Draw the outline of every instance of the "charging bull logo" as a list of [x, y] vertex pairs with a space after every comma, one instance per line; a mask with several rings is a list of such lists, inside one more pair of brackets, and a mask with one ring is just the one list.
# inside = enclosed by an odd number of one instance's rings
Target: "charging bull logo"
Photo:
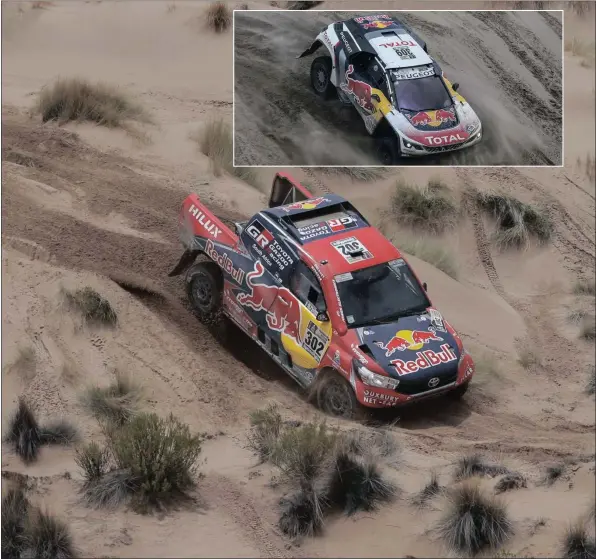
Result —
[[457, 122], [454, 108], [452, 108], [447, 110], [443, 109], [428, 111], [422, 111], [412, 115], [406, 115], [412, 125], [417, 127], [422, 126], [438, 127], [443, 125]]
[[384, 29], [391, 26], [394, 23], [391, 21], [386, 21], [376, 20], [368, 23], [363, 24], [362, 27], [365, 29]]
[[262, 262], [256, 261], [254, 269], [246, 275], [246, 282], [250, 290], [250, 293], [239, 293], [236, 298], [240, 304], [256, 311], [267, 311], [266, 321], [269, 328], [286, 335], [300, 342], [300, 329], [301, 315], [300, 304], [297, 298], [285, 287], [278, 287], [260, 282], [259, 278], [263, 277], [265, 270]]
[[429, 329], [428, 331], [410, 330], [402, 330], [398, 332], [386, 343], [375, 341], [374, 344], [384, 350], [386, 357], [390, 357], [396, 351], [414, 350], [415, 351], [421, 349], [426, 344], [432, 341], [443, 341], [443, 338], [437, 336], [435, 330]]
[[317, 197], [319, 198], [314, 198], [303, 201], [293, 203], [280, 207], [287, 212], [301, 210], [309, 210], [314, 209], [324, 202], [330, 202], [330, 200], [326, 198], [322, 197]]
[[370, 113], [376, 110], [372, 102], [372, 87], [364, 81], [356, 80], [350, 77], [354, 70], [353, 65], [349, 65], [345, 75], [346, 81], [340, 85], [341, 89], [347, 93], [353, 95], [359, 106]]

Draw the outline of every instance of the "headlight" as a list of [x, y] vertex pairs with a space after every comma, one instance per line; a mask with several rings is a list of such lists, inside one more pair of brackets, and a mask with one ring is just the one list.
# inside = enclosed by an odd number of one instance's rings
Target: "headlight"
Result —
[[394, 379], [387, 376], [374, 373], [365, 367], [355, 359], [353, 362], [353, 366], [364, 384], [375, 387], [393, 389], [397, 388], [399, 384], [399, 380]]

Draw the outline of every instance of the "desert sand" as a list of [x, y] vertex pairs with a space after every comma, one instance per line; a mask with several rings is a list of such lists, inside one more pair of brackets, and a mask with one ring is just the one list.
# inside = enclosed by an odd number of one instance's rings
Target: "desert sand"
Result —
[[[565, 12], [564, 102], [565, 136], [564, 168], [397, 168], [372, 184], [303, 168], [285, 169], [320, 193], [329, 190], [346, 196], [396, 243], [412, 235], [387, 214], [388, 201], [398, 177], [422, 185], [436, 173], [458, 195], [469, 185], [484, 190], [499, 188], [521, 200], [546, 206], [557, 230], [547, 245], [500, 252], [490, 240], [495, 223], [473, 212], [464, 213], [456, 229], [431, 241], [449, 252], [458, 269], [457, 281], [419, 257], [407, 255], [438, 308], [448, 317], [479, 364], [472, 387], [461, 404], [434, 401], [405, 411], [383, 426], [400, 450], [386, 474], [403, 489], [399, 498], [376, 512], [329, 518], [323, 535], [293, 543], [277, 527], [280, 490], [270, 484], [272, 468], [259, 462], [245, 446], [251, 411], [276, 401], [288, 420], [322, 417], [289, 379], [242, 339], [231, 348], [221, 346], [187, 309], [182, 279], [166, 277], [182, 253], [176, 230], [179, 206], [188, 192], [195, 192], [226, 220], [244, 219], [264, 206], [275, 169], [260, 169], [254, 187], [226, 173], [218, 174], [190, 137], [211, 118], [232, 119], [232, 30], [217, 34], [204, 27], [205, 2], [82, 2], [2, 3], [2, 417], [4, 429], [20, 395], [26, 397], [41, 419], [68, 418], [87, 441], [101, 437], [98, 425], [79, 405], [80, 393], [89, 385], [107, 386], [117, 369], [132, 375], [144, 388], [146, 408], [164, 415], [172, 412], [197, 432], [207, 433], [196, 492], [201, 506], [157, 515], [141, 515], [124, 508], [111, 511], [86, 508], [80, 501], [81, 475], [71, 447], [47, 447], [33, 465], [25, 466], [8, 445], [2, 444], [2, 475], [26, 474], [30, 498], [67, 521], [82, 556], [109, 557], [359, 557], [448, 556], [433, 527], [446, 503], [439, 497], [420, 512], [408, 502], [436, 470], [442, 485], [450, 485], [454, 462], [463, 454], [476, 451], [526, 475], [527, 487], [503, 494], [516, 531], [503, 549], [518, 556], [557, 557], [566, 527], [586, 511], [595, 493], [595, 396], [586, 394], [590, 368], [594, 366], [594, 342], [579, 339], [579, 328], [568, 320], [572, 310], [594, 315], [594, 296], [573, 294], [576, 280], [594, 281], [595, 192], [594, 179], [594, 66], [584, 47], [594, 43], [594, 10], [580, 16], [570, 7]], [[133, 132], [85, 124], [44, 124], [30, 112], [39, 90], [59, 76], [100, 80], [123, 89], [146, 107], [155, 122]], [[61, 290], [90, 286], [107, 298], [118, 313], [117, 328], [86, 327], [62, 302]], [[382, 1], [369, 4], [375, 9], [436, 7], [436, 3]], [[541, 483], [546, 467], [563, 464], [562, 475], [549, 486]], [[501, 6], [514, 3], [440, 2], [441, 8]], [[23, 351], [33, 352], [33, 366], [23, 366]], [[531, 351], [537, 362], [524, 368], [520, 362]], [[496, 480], [486, 476], [481, 483], [490, 492]], [[146, 287], [144, 292], [123, 289], [130, 283]], [[319, 7], [338, 10], [340, 2], [325, 2]], [[341, 2], [342, 9], [361, 7], [359, 2]], [[345, 429], [355, 427], [330, 418], [331, 423]]]
[[[561, 11], [521, 12], [451, 12], [399, 12], [398, 18], [426, 40], [430, 55], [441, 65], [447, 78], [460, 84], [459, 90], [476, 112], [486, 130], [482, 142], [470, 149], [431, 157], [406, 159], [406, 165], [561, 165], [562, 93], [560, 85], [562, 45]], [[324, 101], [314, 95], [310, 81], [310, 65], [315, 58], [324, 54], [322, 49], [302, 59], [296, 59], [314, 40], [321, 29], [334, 22], [362, 15], [357, 12], [279, 11], [258, 12], [240, 11], [235, 14], [234, 46], [235, 88], [235, 163], [239, 165], [378, 165], [375, 142], [368, 134], [358, 113], [335, 98]]]

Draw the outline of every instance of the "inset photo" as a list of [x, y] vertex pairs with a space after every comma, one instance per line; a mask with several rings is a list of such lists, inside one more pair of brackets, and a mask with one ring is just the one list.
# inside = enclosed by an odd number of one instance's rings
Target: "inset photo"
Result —
[[379, 166], [402, 165], [459, 166], [561, 166], [563, 154], [562, 10], [416, 11], [343, 12], [320, 10], [235, 10], [234, 17], [234, 166]]

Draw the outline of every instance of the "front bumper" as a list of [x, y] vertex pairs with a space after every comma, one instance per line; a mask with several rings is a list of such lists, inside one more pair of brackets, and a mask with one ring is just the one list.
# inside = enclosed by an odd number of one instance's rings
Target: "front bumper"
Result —
[[443, 153], [456, 151], [468, 148], [480, 142], [483, 134], [482, 127], [476, 132], [466, 141], [459, 143], [442, 146], [425, 146], [416, 142], [411, 141], [408, 139], [400, 136], [400, 144], [402, 157], [416, 157], [432, 155]]

